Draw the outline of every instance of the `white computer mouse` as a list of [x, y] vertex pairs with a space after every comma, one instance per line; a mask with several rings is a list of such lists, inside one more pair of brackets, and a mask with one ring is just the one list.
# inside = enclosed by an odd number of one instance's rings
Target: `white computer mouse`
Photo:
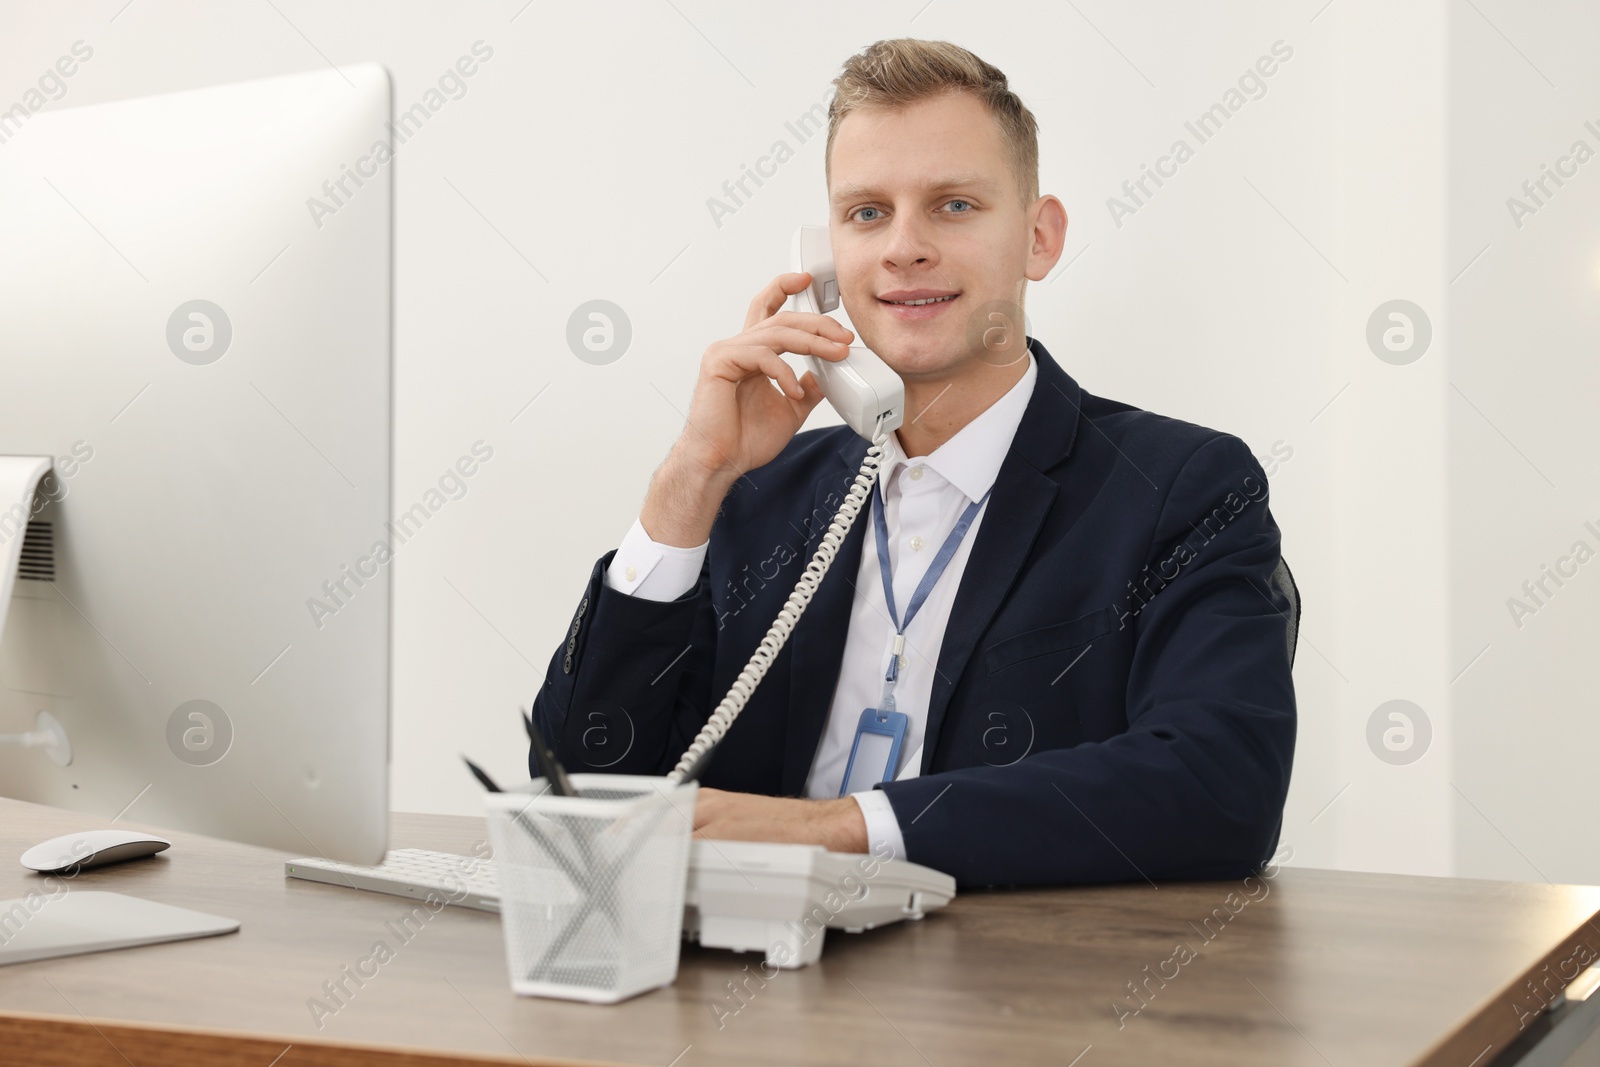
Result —
[[84, 869], [150, 856], [170, 847], [171, 842], [148, 833], [129, 830], [91, 830], [50, 839], [30, 848], [20, 856], [23, 867], [42, 873], [57, 873], [75, 868]]

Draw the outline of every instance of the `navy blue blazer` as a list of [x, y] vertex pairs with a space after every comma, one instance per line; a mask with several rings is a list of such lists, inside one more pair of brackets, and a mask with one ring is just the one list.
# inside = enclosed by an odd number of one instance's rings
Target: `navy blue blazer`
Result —
[[[1292, 764], [1297, 709], [1290, 671], [1288, 601], [1271, 580], [1281, 553], [1262, 468], [1240, 438], [1088, 394], [1031, 338], [1038, 369], [1034, 391], [1001, 467], [953, 603], [932, 689], [920, 777], [882, 784], [900, 824], [909, 860], [952, 874], [961, 886], [1239, 878], [1258, 868], [1276, 848]], [[724, 695], [781, 608], [853, 480], [869, 444], [845, 426], [798, 433], [772, 462], [738, 480], [715, 521], [698, 585], [675, 602], [657, 602], [612, 590], [602, 580], [615, 550], [594, 564], [564, 644], [553, 656], [534, 710], [570, 770], [662, 775], [671, 769]], [[720, 790], [799, 796], [820, 743], [838, 677], [861, 553], [873, 523], [863, 510], [791, 638], [718, 749], [701, 781]]]

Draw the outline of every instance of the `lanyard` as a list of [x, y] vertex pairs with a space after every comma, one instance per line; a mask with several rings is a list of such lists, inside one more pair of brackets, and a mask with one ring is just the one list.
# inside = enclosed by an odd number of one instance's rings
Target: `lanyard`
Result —
[[944, 571], [975, 517], [992, 490], [992, 486], [980, 499], [969, 504], [944, 542], [919, 583], [908, 606], [904, 620], [900, 621], [896, 612], [892, 580], [888, 559], [888, 534], [882, 494], [877, 494], [879, 506], [873, 509], [875, 525], [877, 551], [886, 603], [890, 617], [896, 628], [893, 652], [887, 672], [880, 710], [894, 711], [893, 690], [905, 644], [905, 631]]

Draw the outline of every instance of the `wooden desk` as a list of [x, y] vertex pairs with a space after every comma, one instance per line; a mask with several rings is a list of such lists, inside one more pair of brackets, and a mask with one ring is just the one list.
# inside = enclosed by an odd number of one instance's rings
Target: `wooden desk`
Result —
[[[1440, 1065], [1488, 1067], [1518, 1032], [1519, 1015], [1540, 1005], [1525, 983], [1600, 945], [1600, 888], [1284, 869], [1264, 883], [1191, 883], [966, 894], [926, 920], [857, 935], [830, 933], [819, 964], [762, 981], [759, 958], [686, 946], [676, 985], [612, 1007], [516, 997], [509, 990], [497, 917], [446, 907], [403, 942], [389, 925], [412, 907], [396, 898], [284, 878], [282, 853], [166, 831], [174, 846], [164, 857], [79, 874], [71, 888], [107, 889], [238, 918], [244, 927], [234, 935], [0, 968], [0, 1061], [51, 1067], [406, 1065], [617, 1062], [683, 1067], [717, 1063], [923, 1065], [1046, 1063], [1058, 1065]], [[14, 859], [27, 844], [101, 823], [78, 814], [0, 799], [0, 899], [23, 897], [40, 882]], [[466, 853], [486, 837], [481, 819], [396, 815], [393, 844]], [[383, 940], [393, 955], [319, 1026], [308, 1003]], [[1129, 983], [1147, 984], [1146, 1007], [1129, 994]], [[746, 984], [743, 1005], [729, 994], [729, 982]]]

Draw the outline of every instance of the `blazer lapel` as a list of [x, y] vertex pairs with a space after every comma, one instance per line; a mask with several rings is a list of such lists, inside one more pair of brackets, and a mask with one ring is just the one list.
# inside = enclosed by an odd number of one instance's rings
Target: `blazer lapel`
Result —
[[921, 759], [921, 773], [927, 775], [950, 700], [977, 643], [1015, 583], [1028, 552], [1059, 491], [1059, 485], [1028, 467], [1011, 453], [1001, 467], [960, 582], [943, 639], [932, 686]]
[[921, 760], [921, 774], [929, 773], [939, 735], [957, 682], [968, 663], [979, 640], [1016, 583], [1025, 560], [1061, 489], [1060, 483], [1043, 472], [1052, 471], [1071, 451], [1079, 421], [1081, 389], [1052, 359], [1041, 343], [1028, 339], [1038, 365], [1033, 392], [999, 472], [953, 602], [932, 687]]

